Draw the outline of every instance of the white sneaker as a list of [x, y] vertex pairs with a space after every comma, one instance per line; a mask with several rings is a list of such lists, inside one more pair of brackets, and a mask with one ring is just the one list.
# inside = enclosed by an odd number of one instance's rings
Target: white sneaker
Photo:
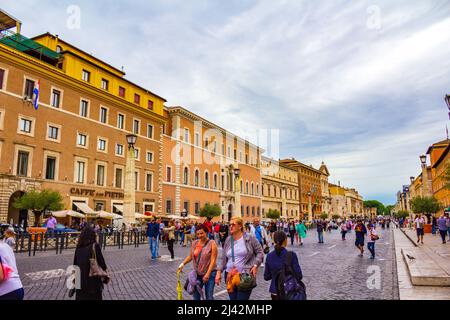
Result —
[[263, 263], [259, 266], [262, 267], [264, 268], [264, 263]]

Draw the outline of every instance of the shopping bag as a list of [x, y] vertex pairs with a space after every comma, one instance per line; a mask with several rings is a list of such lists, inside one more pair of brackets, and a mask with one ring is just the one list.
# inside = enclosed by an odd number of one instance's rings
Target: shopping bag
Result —
[[177, 295], [177, 300], [183, 300], [183, 288], [181, 282], [180, 276], [180, 272], [177, 272], [177, 291], [178, 297]]

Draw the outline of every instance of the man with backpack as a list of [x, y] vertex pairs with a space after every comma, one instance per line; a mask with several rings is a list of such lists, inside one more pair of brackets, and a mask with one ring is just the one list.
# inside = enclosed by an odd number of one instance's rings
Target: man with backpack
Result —
[[358, 220], [354, 230], [355, 230], [355, 237], [356, 235], [355, 245], [360, 251], [359, 257], [363, 257], [364, 249], [364, 238], [367, 233], [367, 229], [366, 228], [362, 222], [362, 220]]
[[268, 254], [266, 262], [266, 266], [264, 274], [264, 279], [271, 282], [269, 291], [270, 291], [272, 300], [306, 300], [306, 288], [302, 281], [303, 275], [296, 253], [286, 249], [287, 243], [287, 235], [282, 231], [276, 231], [274, 235], [275, 250]]
[[323, 234], [325, 226], [324, 225], [323, 221], [320, 219], [317, 223], [316, 229], [318, 234], [318, 243], [322, 244], [324, 243], [323, 238]]

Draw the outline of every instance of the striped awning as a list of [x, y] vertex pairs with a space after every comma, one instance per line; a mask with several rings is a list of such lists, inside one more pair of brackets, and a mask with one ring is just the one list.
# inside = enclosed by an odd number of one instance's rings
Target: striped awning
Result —
[[92, 209], [85, 203], [79, 202], [73, 202], [74, 205], [84, 213], [87, 214], [96, 214], [96, 212]]

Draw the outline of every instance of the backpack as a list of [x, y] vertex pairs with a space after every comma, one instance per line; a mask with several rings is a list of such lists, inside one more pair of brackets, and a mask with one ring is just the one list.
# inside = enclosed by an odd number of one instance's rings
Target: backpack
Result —
[[306, 292], [306, 288], [303, 282], [298, 278], [293, 269], [292, 264], [292, 258], [293, 252], [289, 251], [286, 254], [283, 268], [281, 269], [276, 278], [277, 294], [280, 300], [307, 300]]

